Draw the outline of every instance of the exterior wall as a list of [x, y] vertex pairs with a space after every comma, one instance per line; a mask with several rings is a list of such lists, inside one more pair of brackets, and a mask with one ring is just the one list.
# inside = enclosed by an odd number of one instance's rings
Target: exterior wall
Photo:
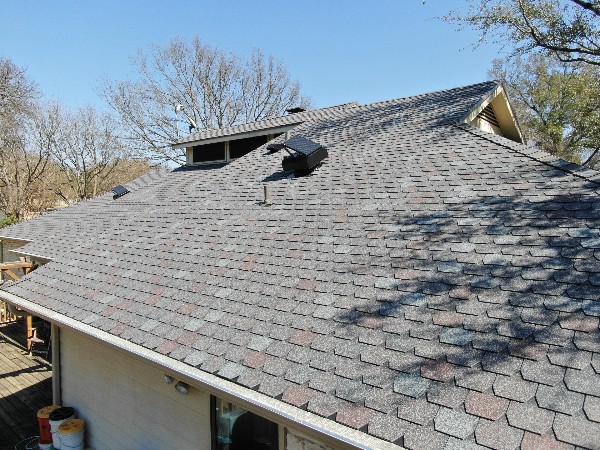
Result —
[[[183, 395], [176, 391], [173, 384], [167, 384], [164, 380], [164, 371], [152, 364], [80, 333], [69, 329], [61, 328], [60, 333], [61, 385], [63, 405], [75, 407], [77, 416], [86, 420], [86, 446], [98, 450], [123, 448], [128, 450], [143, 449], [188, 449], [211, 450], [210, 410], [210, 394], [191, 386], [187, 395]], [[328, 446], [295, 430], [279, 425], [280, 450], [329, 450], [345, 448], [342, 446]]]
[[504, 135], [501, 129], [491, 124], [485, 120], [479, 118], [475, 118], [471, 123], [473, 125], [487, 132], [493, 133], [497, 135], [504, 136]]
[[86, 421], [86, 447], [92, 447], [96, 450], [111, 449], [164, 449], [168, 448], [210, 450], [210, 394], [191, 387], [187, 396], [176, 391], [173, 384], [166, 384], [161, 369], [119, 350], [76, 332], [62, 328], [60, 336], [61, 344], [61, 370], [62, 404], [76, 408], [77, 415]]
[[19, 257], [13, 253], [11, 253], [11, 250], [14, 250], [27, 244], [27, 242], [10, 240], [6, 239], [2, 239], [2, 262], [6, 262], [15, 261], [19, 259]]

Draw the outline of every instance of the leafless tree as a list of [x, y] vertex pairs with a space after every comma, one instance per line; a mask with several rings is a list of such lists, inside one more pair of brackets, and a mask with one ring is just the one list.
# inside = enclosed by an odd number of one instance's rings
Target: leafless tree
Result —
[[[298, 106], [309, 107], [310, 101], [300, 93], [300, 84], [294, 81], [281, 63], [257, 50], [247, 59], [215, 49], [196, 38], [189, 43], [177, 38], [165, 47], [155, 46], [149, 54], [139, 52], [133, 63], [137, 76], [136, 80], [120, 81], [106, 80], [101, 84], [100, 93], [118, 115], [128, 132], [127, 137], [137, 149], [157, 160], [169, 161], [181, 164], [185, 162], [183, 151], [171, 149], [171, 145], [193, 128], [199, 129], [221, 127], [252, 121], [283, 114], [287, 108]], [[181, 122], [186, 124], [180, 129]]]
[[58, 103], [53, 103], [46, 106], [40, 115], [39, 126], [39, 137], [41, 145], [49, 149], [54, 164], [59, 168], [63, 176], [63, 183], [53, 183], [52, 189], [65, 201], [80, 200], [91, 198], [110, 189], [106, 182], [113, 179], [112, 175], [128, 156], [128, 152], [121, 141], [118, 130], [118, 125], [112, 116], [105, 112], [99, 112], [91, 106], [84, 107], [73, 113], [66, 110]]
[[39, 95], [35, 84], [27, 78], [24, 70], [18, 67], [9, 59], [0, 58], [0, 209], [6, 214], [20, 218], [45, 206], [42, 179], [48, 166], [50, 154], [48, 148], [40, 145], [36, 138], [37, 122], [36, 115]]

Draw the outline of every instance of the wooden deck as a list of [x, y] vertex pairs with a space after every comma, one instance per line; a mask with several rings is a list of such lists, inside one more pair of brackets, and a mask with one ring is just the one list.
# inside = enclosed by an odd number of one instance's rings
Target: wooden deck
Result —
[[23, 321], [7, 325], [0, 325], [0, 450], [13, 450], [18, 443], [27, 438], [39, 434], [36, 414], [38, 409], [51, 404], [52, 400], [51, 385], [51, 366], [46, 360], [39, 356], [28, 356], [26, 350], [25, 326]]

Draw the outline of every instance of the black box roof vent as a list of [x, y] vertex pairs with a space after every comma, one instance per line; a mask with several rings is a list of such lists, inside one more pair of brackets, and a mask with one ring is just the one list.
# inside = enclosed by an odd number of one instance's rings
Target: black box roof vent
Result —
[[301, 107], [293, 107], [285, 110], [289, 114], [293, 114], [302, 112], [306, 111], [306, 109]]
[[284, 171], [293, 171], [296, 176], [305, 175], [311, 171], [328, 156], [327, 148], [320, 144], [312, 141], [301, 136], [297, 135], [283, 142], [283, 147], [288, 151], [289, 155], [285, 156], [282, 161], [282, 167]]
[[125, 187], [121, 185], [118, 185], [114, 187], [110, 190], [114, 193], [113, 198], [114, 199], [121, 197], [130, 192]]

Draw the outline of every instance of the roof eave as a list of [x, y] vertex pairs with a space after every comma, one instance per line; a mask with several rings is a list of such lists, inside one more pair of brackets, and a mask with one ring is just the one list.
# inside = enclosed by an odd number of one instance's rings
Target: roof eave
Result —
[[273, 127], [264, 128], [259, 130], [247, 131], [228, 134], [212, 138], [200, 139], [177, 143], [170, 146], [174, 149], [192, 147], [198, 145], [203, 145], [234, 140], [284, 132], [289, 130], [302, 123], [301, 121], [289, 124]]
[[33, 242], [32, 240], [28, 239], [14, 237], [7, 235], [0, 235], [0, 240], [18, 241], [19, 242], [29, 243]]
[[283, 424], [291, 426], [298, 430], [332, 445], [341, 444], [358, 449], [373, 449], [371, 448], [398, 450], [402, 447], [340, 424], [329, 419], [323, 418], [245, 387], [203, 371], [106, 332], [83, 323], [0, 289], [0, 298], [36, 316], [55, 324], [79, 332], [153, 363], [177, 374], [185, 381], [215, 395], [234, 401], [242, 407]]
[[39, 262], [44, 261], [44, 263], [50, 262], [53, 261], [53, 258], [46, 256], [38, 254], [32, 252], [24, 251], [17, 249], [12, 249], [14, 250], [9, 250], [10, 253], [14, 253], [14, 254], [28, 257]]

